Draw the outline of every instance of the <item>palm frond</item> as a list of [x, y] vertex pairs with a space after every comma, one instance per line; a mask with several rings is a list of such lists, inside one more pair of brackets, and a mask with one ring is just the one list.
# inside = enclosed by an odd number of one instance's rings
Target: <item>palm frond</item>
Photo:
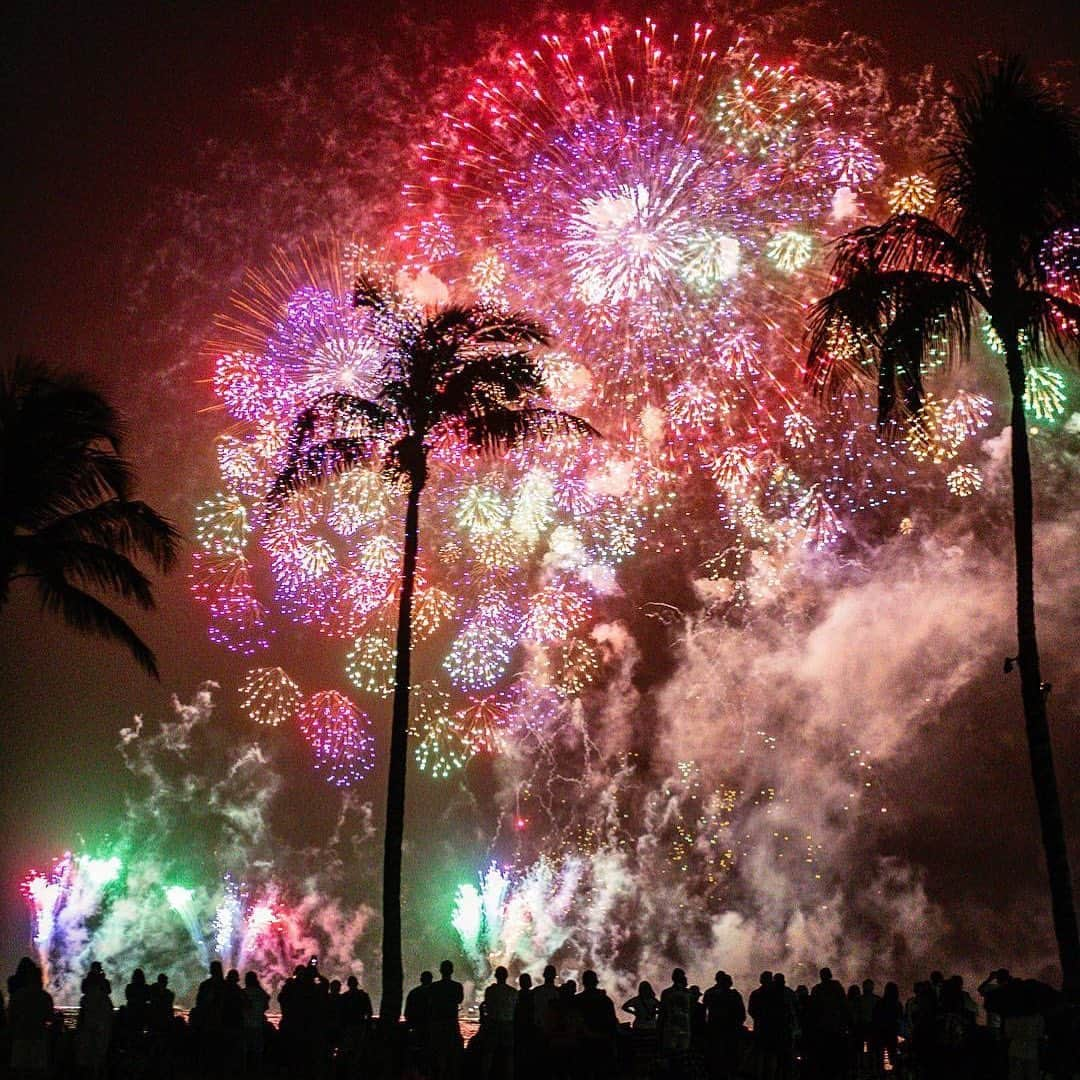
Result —
[[1080, 306], [1059, 296], [1041, 291], [1023, 292], [1015, 301], [1019, 310], [1019, 321], [1028, 342], [1028, 351], [1044, 359], [1055, 359], [1075, 365], [1080, 362]]
[[285, 464], [276, 476], [266, 496], [266, 501], [272, 513], [280, 508], [290, 495], [320, 484], [357, 466], [371, 464], [380, 457], [370, 439], [336, 438], [302, 445], [289, 452]]
[[120, 643], [126, 647], [143, 669], [156, 679], [159, 675], [155, 657], [151, 650], [123, 619], [98, 599], [69, 582], [60, 574], [37, 576], [38, 595], [43, 610], [60, 616], [73, 628], [85, 634], [94, 634]]
[[181, 536], [172, 524], [143, 502], [112, 499], [64, 516], [34, 533], [35, 542], [45, 545], [60, 545], [83, 542], [107, 546], [130, 558], [146, 555], [159, 570], [168, 571], [175, 565]]
[[528, 352], [505, 352], [467, 361], [459, 364], [436, 392], [432, 414], [439, 419], [462, 415], [473, 410], [510, 405], [523, 399], [537, 394], [543, 389], [543, 375], [537, 360]]
[[952, 102], [956, 122], [935, 165], [943, 204], [950, 212], [952, 228], [959, 240], [972, 251], [995, 279], [995, 287], [1029, 286], [1038, 276], [1037, 260], [1039, 245], [1055, 225], [1076, 221], [1080, 194], [1080, 132], [1076, 113], [1034, 80], [1020, 59], [1011, 57], [997, 63], [980, 65], [974, 77], [963, 82]]
[[977, 288], [978, 282], [971, 253], [945, 228], [927, 216], [911, 213], [893, 214], [881, 224], [859, 228], [836, 242], [832, 273], [834, 279], [844, 283], [864, 273], [919, 272], [962, 280]]
[[893, 416], [898, 401], [903, 401], [907, 408], [916, 412], [922, 403], [922, 371], [931, 349], [937, 358], [949, 364], [967, 356], [975, 301], [966, 281], [915, 270], [876, 271], [872, 266], [860, 269], [811, 309], [808, 325], [807, 376], [815, 393], [831, 397], [847, 388], [864, 386], [876, 368], [880, 423]]
[[36, 577], [44, 576], [51, 579], [61, 576], [85, 586], [129, 600], [148, 610], [155, 606], [150, 581], [126, 556], [104, 545], [87, 541], [71, 540], [61, 543], [43, 543], [38, 535], [29, 537], [16, 537], [15, 552], [26, 572]]
[[528, 407], [519, 409], [507, 408], [496, 408], [464, 416], [464, 423], [469, 445], [484, 452], [493, 453], [518, 446], [526, 439], [546, 439], [561, 435], [574, 435], [582, 437], [600, 437], [600, 433], [584, 419], [551, 408]]

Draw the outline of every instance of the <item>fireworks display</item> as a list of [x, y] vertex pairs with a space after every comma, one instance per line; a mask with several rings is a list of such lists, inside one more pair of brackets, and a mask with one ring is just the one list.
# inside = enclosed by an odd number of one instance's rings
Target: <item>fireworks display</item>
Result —
[[[904, 176], [885, 189], [884, 163], [864, 116], [839, 116], [828, 89], [788, 63], [767, 63], [742, 40], [722, 48], [704, 27], [666, 43], [651, 22], [638, 30], [603, 28], [574, 41], [548, 36], [533, 53], [509, 55], [503, 80], [481, 76], [418, 154], [429, 183], [406, 186], [407, 217], [395, 240], [405, 262], [396, 279], [413, 304], [457, 294], [538, 314], [550, 328], [556, 349], [542, 359], [553, 405], [582, 412], [605, 433], [602, 443], [561, 442], [515, 451], [499, 464], [471, 460], [450, 431], [429, 449], [434, 476], [424, 496], [425, 536], [438, 538], [422, 553], [415, 608], [420, 665], [453, 700], [438, 731], [416, 731], [418, 759], [442, 776], [468, 759], [474, 746], [461, 697], [502, 692], [521, 671], [571, 698], [585, 690], [598, 669], [588, 635], [626, 560], [662, 536], [665, 547], [701, 540], [679, 535], [682, 499], [711, 482], [718, 507], [715, 542], [786, 547], [796, 535], [818, 550], [848, 535], [852, 516], [903, 496], [922, 465], [944, 466], [990, 417], [965, 391], [913, 425], [906, 444], [877, 433], [873, 409], [854, 393], [826, 411], [805, 392], [801, 364], [802, 313], [822, 284], [825, 252], [863, 200], [923, 205], [933, 192], [923, 176]], [[328, 392], [374, 393], [383, 359], [370, 315], [351, 306], [349, 283], [375, 256], [361, 245], [315, 247], [250, 276], [222, 330], [211, 386], [233, 423], [218, 445], [223, 489], [196, 510], [199, 557], [192, 588], [210, 607], [212, 639], [246, 656], [272, 647], [267, 599], [256, 594], [250, 567], [265, 558], [272, 571], [277, 612], [332, 639], [349, 643], [343, 670], [358, 692], [378, 700], [391, 692], [402, 492], [376, 470], [358, 467], [268, 516], [259, 502], [280, 467], [291, 421], [301, 406]], [[269, 724], [298, 708], [295, 689], [269, 675], [240, 689], [252, 718]], [[325, 764], [352, 753], [347, 721], [335, 722], [311, 746], [325, 776], [348, 784], [366, 771]], [[1050, 389], [1039, 385], [1039, 408], [1049, 407]]]
[[[943, 667], [968, 647], [916, 641], [908, 653], [947, 689], [883, 708], [875, 697], [896, 672], [869, 679], [877, 654], [840, 655], [834, 640], [875, 642], [881, 545], [903, 566], [917, 546], [947, 569], [957, 544], [934, 545], [929, 507], [976, 509], [1000, 489], [999, 464], [983, 442], [1001, 408], [932, 362], [922, 412], [879, 430], [872, 376], [825, 402], [805, 382], [806, 311], [828, 290], [831, 243], [850, 229], [893, 213], [932, 213], [938, 193], [871, 106], [782, 52], [697, 24], [676, 34], [619, 23], [496, 49], [468, 76], [447, 76], [444, 114], [430, 117], [387, 234], [304, 244], [248, 274], [211, 342], [205, 394], [220, 417], [215, 476], [194, 508], [191, 593], [204, 607], [210, 640], [243, 659], [232, 685], [253, 741], [240, 770], [271, 776], [291, 736], [346, 817], [375, 791], [394, 687], [405, 493], [400, 478], [364, 462], [270, 509], [266, 497], [283, 466], [297, 414], [328, 393], [373, 397], [387, 375], [384, 328], [352, 301], [357, 272], [394, 283], [401, 308], [414, 313], [454, 300], [537, 316], [552, 338], [539, 352], [547, 405], [585, 417], [602, 438], [553, 437], [494, 457], [472, 453], [461, 431], [444, 429], [429, 441], [414, 606], [409, 778], [442, 816], [416, 847], [437, 852], [455, 893], [432, 903], [479, 977], [496, 963], [538, 964], [563, 951], [609, 972], [629, 964], [631, 925], [656, 925], [655, 961], [677, 937], [789, 950], [808, 964], [822, 941], [842, 939], [831, 909], [855, 887], [842, 873], [848, 835], [874, 829], [889, 807], [874, 761], [892, 753], [904, 720], [940, 712], [959, 680]], [[313, 937], [311, 915], [332, 885], [297, 896], [283, 867], [217, 856], [202, 863], [69, 856], [25, 883], [41, 963], [75, 952], [79, 926], [121, 923], [128, 878], [161, 900], [161, 946], [286, 971]], [[1034, 421], [1053, 426], [1068, 413], [1068, 379], [1043, 363], [1028, 368], [1025, 407]], [[870, 926], [890, 922], [887, 897], [918, 898], [920, 886], [883, 862], [859, 877]], [[1077, 232], [1063, 229], [1041, 253], [1048, 288], [1076, 302]], [[807, 671], [820, 663], [863, 687], [857, 714]], [[858, 362], [860, 342], [840, 332], [829, 345], [833, 360]], [[238, 797], [223, 814], [242, 836], [249, 825]], [[272, 794], [254, 782], [242, 795], [264, 812]], [[292, 654], [298, 640], [319, 642], [317, 665]], [[901, 611], [922, 603], [897, 570]], [[432, 836], [460, 828], [452, 856]], [[740, 912], [754, 911], [769, 933], [746, 930]], [[989, 323], [977, 348], [1002, 349]], [[331, 939], [341, 919], [336, 912], [319, 925]], [[469, 867], [457, 856], [485, 838]], [[366, 841], [377, 828], [352, 820]], [[153, 774], [166, 792], [183, 786]]]

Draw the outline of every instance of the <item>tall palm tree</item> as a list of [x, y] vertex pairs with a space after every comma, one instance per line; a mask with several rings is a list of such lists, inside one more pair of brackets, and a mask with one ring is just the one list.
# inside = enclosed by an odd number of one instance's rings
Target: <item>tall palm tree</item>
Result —
[[287, 460], [269, 495], [272, 511], [288, 494], [360, 464], [382, 468], [402, 483], [407, 493], [402, 576], [399, 604], [384, 849], [381, 1020], [392, 1028], [399, 1018], [403, 992], [401, 940], [401, 874], [407, 768], [412, 606], [419, 540], [419, 508], [428, 475], [428, 455], [436, 439], [456, 433], [479, 452], [497, 452], [528, 439], [560, 432], [593, 433], [586, 421], [539, 405], [544, 379], [533, 348], [546, 342], [545, 330], [528, 316], [501, 313], [481, 305], [418, 306], [405, 298], [387, 281], [361, 275], [353, 292], [356, 306], [369, 309], [384, 351], [385, 365], [379, 389], [370, 399], [340, 392], [322, 397], [297, 418]]
[[93, 389], [78, 377], [56, 373], [36, 362], [19, 358], [0, 374], [0, 609], [9, 600], [13, 581], [27, 579], [34, 581], [43, 609], [60, 615], [72, 628], [122, 642], [148, 674], [158, 677], [155, 656], [127, 622], [88, 589], [129, 600], [148, 610], [155, 605], [150, 581], [134, 561], [143, 556], [163, 572], [175, 563], [179, 538], [173, 527], [146, 504], [131, 498], [135, 473], [122, 454], [122, 425], [116, 411]]
[[[923, 403], [922, 373], [929, 346], [946, 339], [950, 359], [967, 359], [974, 317], [981, 308], [1002, 342], [1011, 395], [1012, 471], [1019, 674], [1030, 761], [1049, 876], [1053, 916], [1065, 986], [1070, 993], [1080, 993], [1080, 944], [1047, 716], [1047, 685], [1043, 683], [1036, 635], [1033, 572], [1033, 492], [1024, 397], [1027, 377], [1024, 352], [1033, 363], [1053, 357], [1076, 361], [1080, 344], [1080, 305], [1049, 282], [1042, 254], [1055, 229], [1080, 224], [1080, 140], [1077, 116], [1036, 83], [1017, 58], [982, 67], [952, 100], [954, 120], [933, 163], [939, 198], [932, 216], [899, 212], [878, 225], [860, 229], [839, 240], [833, 271], [834, 291], [816, 305], [810, 320], [808, 374], [823, 394], [855, 376], [862, 367], [876, 366], [880, 423], [902, 413], [917, 414]], [[838, 334], [847, 337], [853, 357], [841, 365], [829, 354]]]

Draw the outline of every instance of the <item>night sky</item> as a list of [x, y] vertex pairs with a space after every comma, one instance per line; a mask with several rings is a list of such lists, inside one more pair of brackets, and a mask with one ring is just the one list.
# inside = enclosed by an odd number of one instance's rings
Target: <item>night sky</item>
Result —
[[[231, 182], [229, 172], [211, 175], [242, 144], [246, 165], [257, 172], [261, 153], [282, 165], [282, 133], [271, 131], [260, 89], [311, 76], [313, 65], [334, 60], [318, 47], [327, 37], [394, 50], [403, 13], [438, 37], [440, 55], [470, 60], [478, 30], [494, 28], [506, 5], [471, 0], [455, 7], [452, 24], [440, 23], [447, 5], [315, 5], [263, 3], [92, 6], [20, 2], [6, 17], [3, 70], [5, 177], [0, 336], [4, 356], [27, 352], [91, 375], [131, 420], [128, 452], [140, 470], [144, 497], [190, 534], [192, 506], [208, 488], [217, 418], [199, 411], [211, 403], [201, 345], [245, 265], [263, 258], [284, 211], [252, 206], [252, 223], [227, 222], [222, 199], [205, 198], [219, 228], [212, 245], [197, 236], [169, 234], [199, 217], [203, 195]], [[16, 885], [25, 871], [114, 827], [128, 779], [115, 750], [118, 729], [138, 713], [164, 717], [173, 693], [186, 701], [207, 678], [232, 686], [243, 666], [207, 641], [204, 611], [187, 595], [187, 556], [179, 571], [159, 585], [159, 611], [132, 619], [159, 656], [161, 685], [147, 679], [119, 648], [75, 635], [43, 617], [19, 594], [0, 618], [0, 697], [3, 702], [0, 962], [7, 967], [23, 952], [27, 923]], [[920, 756], [891, 778], [891, 802], [901, 804], [908, 830], [886, 842], [927, 869], [927, 888], [961, 934], [966, 914], [950, 907], [953, 896], [975, 893], [1007, 923], [1015, 917], [1042, 873], [1015, 681], [1002, 680], [951, 702]], [[1073, 60], [1079, 46], [1075, 5], [1065, 0], [1025, 3], [860, 3], [823, 4], [807, 25], [819, 37], [850, 30], [877, 38], [890, 71], [903, 72], [931, 62], [946, 74], [959, 73], [986, 50], [1017, 50], [1044, 72]], [[1075, 782], [1080, 761], [1074, 697], [1056, 691], [1051, 705], [1075, 866], [1080, 862], [1080, 813]], [[319, 804], [321, 786], [296, 768], [288, 797], [323, 831], [332, 812]], [[243, 728], [234, 699], [223, 691], [218, 721], [226, 733]], [[297, 635], [298, 667], [331, 677], [330, 661], [304, 649]], [[307, 208], [287, 227], [314, 232], [320, 213]], [[349, 216], [337, 204], [324, 213], [330, 227]], [[986, 968], [1010, 957], [987, 955]], [[194, 250], [200, 272], [187, 272]]]

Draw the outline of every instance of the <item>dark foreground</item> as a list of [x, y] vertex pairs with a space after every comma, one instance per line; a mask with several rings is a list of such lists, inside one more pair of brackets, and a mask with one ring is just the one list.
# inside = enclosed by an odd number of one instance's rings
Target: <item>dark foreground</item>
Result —
[[[1080, 1080], [1080, 1011], [1047, 985], [995, 971], [977, 988], [981, 1009], [957, 976], [947, 979], [936, 971], [903, 1001], [895, 982], [878, 990], [871, 980], [845, 988], [824, 968], [816, 985], [789, 988], [782, 974], [765, 972], [745, 1000], [722, 970], [703, 994], [679, 968], [659, 995], [644, 981], [635, 995], [617, 1007], [591, 971], [561, 983], [550, 965], [538, 986], [524, 973], [515, 988], [501, 966], [484, 993], [479, 1024], [458, 1019], [464, 990], [445, 961], [438, 981], [427, 971], [406, 1000], [404, 1020], [388, 1034], [372, 1015], [371, 1000], [355, 979], [327, 981], [314, 965], [298, 969], [279, 991], [280, 1024], [268, 1020], [269, 997], [255, 973], [226, 975], [215, 962], [189, 1015], [178, 1013], [165, 975], [150, 985], [138, 970], [123, 992], [124, 1005], [114, 1009], [111, 984], [97, 963], [85, 976], [79, 1010], [58, 1011], [42, 987], [42, 971], [26, 959], [8, 982], [9, 997], [0, 1014], [0, 1077], [103, 1080], [194, 1080], [198, 1078], [312, 1078], [316, 1080], [624, 1080], [1014, 1080]], [[619, 1013], [634, 1019], [620, 1025]]]

